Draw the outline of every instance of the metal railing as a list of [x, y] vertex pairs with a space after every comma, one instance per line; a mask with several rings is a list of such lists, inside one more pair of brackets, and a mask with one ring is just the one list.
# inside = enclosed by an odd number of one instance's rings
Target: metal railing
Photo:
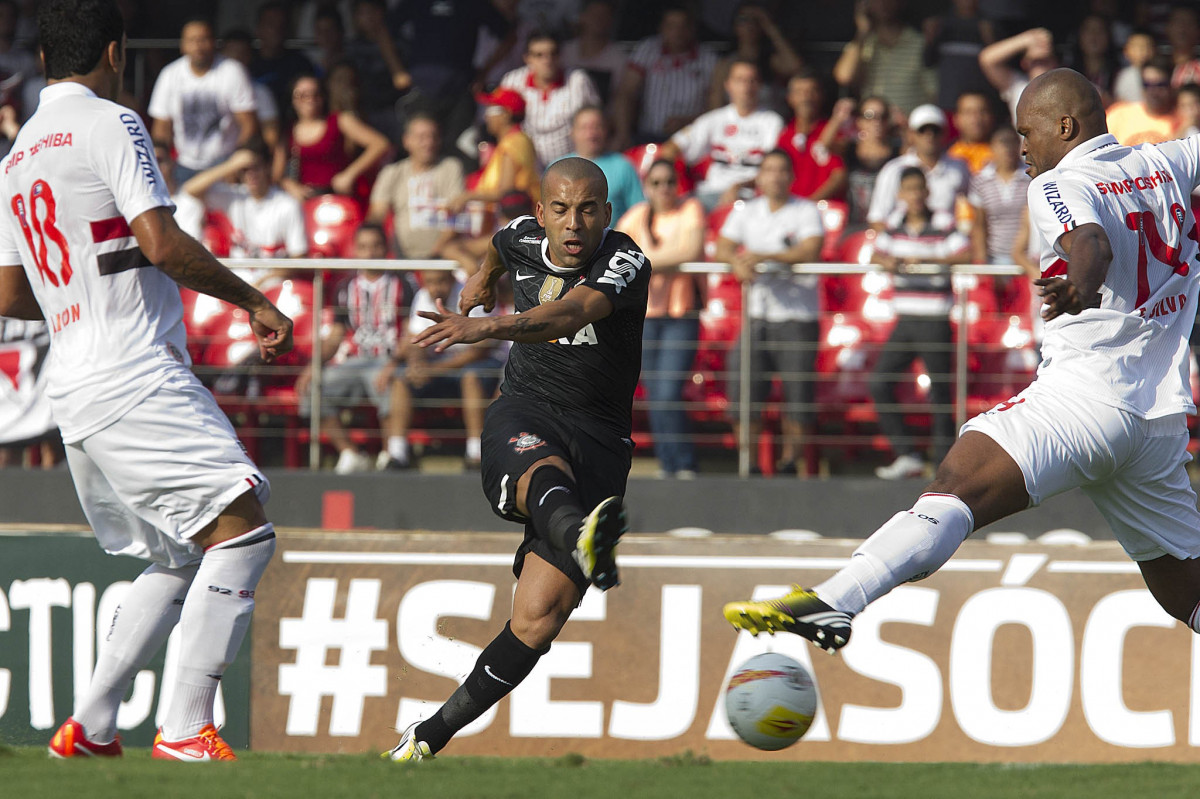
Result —
[[[973, 318], [968, 294], [980, 277], [1008, 277], [1022, 274], [1017, 266], [958, 265], [951, 267], [911, 267], [912, 272], [948, 272], [953, 276], [954, 308], [950, 317], [957, 322], [953, 341], [954, 369], [951, 380], [954, 399], [952, 411], [958, 428], [968, 417], [968, 380], [987, 376], [970, 374], [971, 332], [976, 324], [998, 324], [994, 313], [991, 319]], [[336, 276], [361, 269], [400, 272], [420, 270], [453, 270], [457, 262], [440, 260], [421, 261], [326, 259], [265, 259], [241, 260], [223, 259], [230, 268], [278, 269]], [[309, 469], [319, 468], [321, 458], [322, 380], [323, 364], [320, 357], [320, 331], [330, 306], [326, 294], [326, 279], [312, 280], [312, 309], [304, 309], [311, 319], [311, 340], [298, 342], [302, 348], [311, 347], [310, 414], [307, 425], [307, 460]], [[741, 312], [736, 346], [740, 347], [739, 396], [727, 398], [732, 405], [736, 401], [737, 431], [737, 472], [744, 476], [751, 472], [755, 442], [749, 440], [752, 419], [763, 407], [751, 403], [752, 321], [748, 313]], [[797, 264], [791, 268], [795, 275], [818, 275], [824, 280], [837, 278], [866, 279], [872, 288], [864, 293], [874, 298], [875, 317], [866, 321], [878, 329], [888, 326], [886, 301], [880, 299], [886, 292], [878, 287], [887, 285], [878, 266], [850, 263]], [[853, 325], [863, 319], [843, 320], [839, 314], [825, 317], [826, 332], [821, 342], [795, 342], [796, 347], [819, 347], [821, 351], [842, 351], [844, 336], [853, 336]], [[1011, 317], [1016, 339], [1003, 345], [1024, 354], [1023, 367], [1011, 381], [1014, 394], [1029, 377], [1034, 360], [1026, 320], [1018, 322], [1015, 311]], [[684, 264], [679, 271], [718, 280], [731, 272], [726, 264], [698, 262]], [[862, 438], [852, 439], [844, 434], [817, 437], [823, 445], [864, 445]], [[787, 375], [817, 381], [842, 378], [835, 368], [832, 377], [824, 366], [807, 375]], [[951, 410], [919, 402], [895, 409], [926, 413]], [[748, 308], [749, 282], [732, 289], [732, 300], [740, 296], [742, 310]], [[671, 399], [669, 407], [682, 407], [694, 414], [702, 409], [680, 397]], [[719, 356], [735, 343], [727, 339], [715, 346]], [[282, 432], [285, 440], [298, 427], [294, 424]], [[638, 402], [637, 411], [654, 410], [644, 402]], [[714, 443], [711, 436], [694, 439], [702, 443]], [[691, 370], [692, 380], [703, 379], [702, 373]], [[712, 314], [714, 309], [707, 306], [700, 315]], [[866, 374], [859, 363], [858, 378]], [[901, 381], [905, 375], [893, 375]], [[710, 375], [720, 380], [724, 375]]]

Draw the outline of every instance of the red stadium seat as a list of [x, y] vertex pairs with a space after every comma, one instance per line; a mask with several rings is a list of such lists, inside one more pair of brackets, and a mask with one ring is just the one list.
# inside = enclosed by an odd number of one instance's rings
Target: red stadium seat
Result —
[[234, 306], [223, 304], [219, 311], [209, 320], [206, 327], [207, 337], [199, 361], [202, 365], [217, 368], [227, 368], [237, 366], [258, 351], [247, 313], [243, 310]]
[[732, 204], [719, 206], [709, 213], [706, 220], [706, 224], [704, 245], [705, 259], [711, 261], [715, 260], [716, 243], [723, 225], [733, 208], [743, 202], [739, 200]]
[[[705, 278], [705, 303], [700, 313], [700, 326], [696, 356], [694, 362], [695, 374], [691, 383], [684, 391], [688, 401], [694, 404], [690, 415], [697, 423], [727, 423], [729, 402], [725, 392], [728, 352], [738, 339], [741, 327], [742, 295], [741, 285], [731, 274], [707, 274]], [[706, 258], [712, 261], [719, 232], [733, 205], [716, 208], [707, 218], [705, 245]]]
[[225, 303], [210, 296], [180, 287], [180, 294], [184, 309], [184, 322], [188, 338], [188, 349], [194, 362], [198, 363], [202, 361], [204, 351], [213, 334], [212, 329], [214, 324], [229, 306]]
[[279, 361], [283, 363], [285, 358], [288, 363], [300, 362], [305, 364], [311, 357], [313, 346], [313, 282], [307, 279], [295, 279], [284, 281], [265, 290], [264, 295], [283, 313], [293, 320], [293, 336], [295, 344], [293, 351]]
[[221, 258], [229, 256], [234, 235], [234, 230], [231, 222], [223, 213], [216, 211], [206, 211], [204, 219], [201, 240], [204, 245], [214, 256]]
[[311, 198], [304, 203], [304, 218], [309, 242], [309, 256], [314, 257], [344, 258], [351, 257], [354, 234], [364, 218], [364, 212], [360, 204], [352, 197], [330, 194]]
[[873, 244], [876, 234], [874, 230], [866, 229], [847, 234], [842, 240], [837, 260], [841, 262], [864, 264], [870, 263], [873, 252]]
[[840, 243], [848, 217], [848, 205], [844, 201], [836, 200], [821, 200], [817, 204], [825, 231], [824, 241], [820, 257], [824, 261], [838, 261], [841, 251]]

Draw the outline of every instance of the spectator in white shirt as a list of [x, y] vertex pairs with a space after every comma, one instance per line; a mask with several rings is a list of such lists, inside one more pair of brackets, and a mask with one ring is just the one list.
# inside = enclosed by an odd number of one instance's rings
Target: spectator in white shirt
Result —
[[[819, 336], [817, 275], [794, 276], [790, 265], [818, 260], [825, 230], [816, 203], [789, 195], [794, 173], [791, 158], [784, 150], [772, 150], [764, 157], [756, 179], [761, 196], [734, 207], [722, 227], [717, 243], [716, 259], [729, 263], [737, 280], [751, 283], [747, 310], [751, 333], [750, 394], [752, 406], [749, 441], [756, 441], [761, 428], [761, 411], [770, 391], [772, 373], [780, 376], [785, 402], [782, 425], [784, 435], [778, 471], [794, 473], [803, 435], [815, 420], [815, 386], [812, 379]], [[731, 350], [729, 397], [736, 398], [740, 393], [739, 345]], [[770, 267], [760, 274], [758, 266]]]
[[177, 153], [176, 176], [182, 183], [199, 171], [219, 164], [259, 134], [254, 93], [248, 76], [241, 64], [217, 55], [212, 25], [205, 20], [191, 20], [182, 27], [180, 48], [183, 56], [167, 65], [160, 73], [151, 96], [148, 112], [152, 120], [153, 139], [171, 142]]
[[[228, 224], [232, 258], [289, 258], [305, 256], [308, 246], [301, 205], [297, 200], [271, 182], [268, 155], [262, 142], [256, 142], [251, 146], [237, 150], [228, 160], [217, 166], [200, 172], [183, 184], [182, 189], [189, 195], [203, 201], [210, 215]], [[234, 269], [244, 280], [261, 287], [289, 277], [289, 270], [247, 269]]]
[[586, 72], [577, 69], [565, 74], [561, 64], [560, 45], [555, 35], [543, 31], [535, 31], [528, 36], [524, 56], [525, 66], [506, 73], [499, 86], [519, 92], [525, 102], [525, 117], [522, 128], [533, 142], [540, 163], [547, 165], [571, 152], [572, 147], [570, 139], [571, 123], [575, 112], [585, 106], [598, 104], [599, 96]]
[[886, 227], [889, 219], [895, 212], [904, 210], [899, 191], [900, 175], [907, 167], [918, 166], [926, 175], [929, 196], [927, 202], [932, 213], [954, 215], [959, 198], [967, 198], [971, 174], [966, 163], [945, 154], [946, 116], [936, 105], [928, 104], [914, 108], [908, 120], [911, 149], [884, 165], [877, 179], [866, 219], [871, 228], [881, 231]]
[[675, 134], [661, 149], [659, 157], [672, 161], [681, 156], [690, 166], [707, 159], [711, 161], [706, 174], [697, 187], [696, 194], [707, 210], [735, 201], [741, 192], [752, 193], [759, 167], [765, 154], [775, 148], [784, 125], [782, 118], [775, 112], [759, 107], [760, 78], [758, 66], [750, 61], [737, 60], [730, 65], [725, 87], [731, 101], [728, 105], [703, 114], [692, 123]]

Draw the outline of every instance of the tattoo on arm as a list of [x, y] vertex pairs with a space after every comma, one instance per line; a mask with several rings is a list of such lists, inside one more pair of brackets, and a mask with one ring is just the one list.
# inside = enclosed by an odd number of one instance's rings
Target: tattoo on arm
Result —
[[549, 327], [548, 323], [543, 321], [539, 322], [517, 314], [509, 325], [511, 334], [518, 335], [526, 335], [538, 333], [545, 331]]
[[199, 244], [193, 241], [185, 242], [176, 257], [165, 259], [160, 268], [182, 286], [215, 297], [253, 312], [265, 303], [263, 295], [219, 262]]

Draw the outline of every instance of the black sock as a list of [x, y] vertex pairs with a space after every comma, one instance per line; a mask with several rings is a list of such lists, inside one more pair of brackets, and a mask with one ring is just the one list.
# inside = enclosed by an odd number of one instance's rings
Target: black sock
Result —
[[570, 552], [574, 550], [582, 522], [586, 513], [580, 503], [578, 490], [574, 480], [557, 467], [547, 465], [539, 468], [531, 476], [526, 497], [526, 503], [535, 532], [559, 551]]
[[416, 727], [415, 738], [426, 743], [434, 754], [441, 750], [457, 732], [497, 703], [527, 677], [538, 661], [550, 649], [535, 650], [527, 646], [512, 633], [509, 621], [502, 631], [481, 653], [471, 674], [434, 715]]

